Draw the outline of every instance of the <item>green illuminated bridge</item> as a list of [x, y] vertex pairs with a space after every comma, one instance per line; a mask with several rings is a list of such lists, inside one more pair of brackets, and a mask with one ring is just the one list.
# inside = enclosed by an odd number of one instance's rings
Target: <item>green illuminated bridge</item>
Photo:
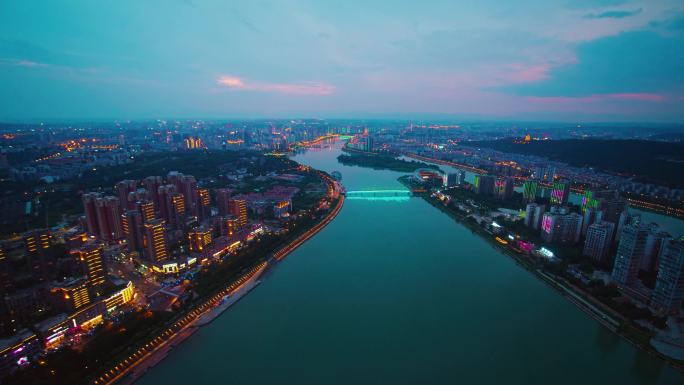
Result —
[[412, 195], [411, 190], [399, 189], [370, 189], [368, 190], [352, 190], [346, 192], [346, 198], [353, 200], [378, 200], [397, 201], [408, 200]]

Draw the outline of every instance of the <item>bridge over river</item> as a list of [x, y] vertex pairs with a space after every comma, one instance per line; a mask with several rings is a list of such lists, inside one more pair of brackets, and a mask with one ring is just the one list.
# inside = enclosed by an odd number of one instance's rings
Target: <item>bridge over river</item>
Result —
[[412, 192], [410, 190], [402, 189], [383, 189], [378, 189], [352, 190], [346, 192], [346, 198], [350, 200], [373, 200], [396, 201], [408, 200], [412, 196]]

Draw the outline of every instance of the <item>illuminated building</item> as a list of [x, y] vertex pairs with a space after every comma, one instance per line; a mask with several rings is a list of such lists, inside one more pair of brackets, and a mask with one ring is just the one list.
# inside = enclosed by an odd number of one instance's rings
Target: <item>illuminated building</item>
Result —
[[192, 137], [189, 137], [185, 138], [184, 143], [186, 149], [200, 149], [204, 147], [204, 145], [201, 139], [199, 138]]
[[123, 235], [121, 227], [119, 209], [119, 200], [113, 196], [105, 196], [96, 200], [95, 203], [96, 207], [99, 232], [99, 236], [102, 240], [109, 241], [120, 239]]
[[626, 208], [627, 204], [625, 199], [621, 199], [617, 190], [599, 190], [601, 191], [586, 189], [582, 200], [582, 213], [592, 209], [598, 211], [602, 211], [601, 218], [604, 220], [617, 224], [622, 213]]
[[274, 213], [274, 217], [277, 218], [281, 218], [288, 215], [291, 207], [291, 202], [289, 201], [281, 201], [276, 203], [273, 207]]
[[172, 229], [178, 229], [182, 228], [185, 216], [186, 209], [185, 204], [185, 200], [182, 194], [178, 193], [171, 193], [167, 198], [167, 204], [169, 224]]
[[150, 200], [144, 200], [136, 202], [137, 210], [141, 213], [142, 221], [145, 222], [155, 219], [155, 212], [154, 203]]
[[122, 212], [129, 209], [131, 209], [134, 207], [129, 206], [129, 201], [128, 197], [131, 192], [135, 192], [137, 188], [137, 181], [133, 180], [123, 180], [116, 183], [115, 187], [115, 191], [117, 192], [120, 205], [120, 209]]
[[212, 242], [212, 233], [211, 229], [198, 228], [192, 231], [188, 232], [188, 240], [189, 250], [192, 252], [200, 252], [208, 245]]
[[219, 215], [224, 217], [230, 215], [229, 204], [230, 199], [232, 191], [226, 188], [216, 189], [216, 200], [218, 208]]
[[205, 188], [198, 188], [197, 191], [197, 200], [196, 204], [198, 216], [200, 220], [208, 218], [211, 214], [211, 209], [210, 205], [211, 203], [209, 190]]
[[541, 226], [542, 230], [542, 237], [546, 242], [564, 244], [574, 244], [578, 242], [580, 237], [581, 232], [582, 216], [576, 213], [568, 213], [566, 209], [553, 206], [549, 212], [543, 214], [542, 222]]
[[615, 226], [616, 225], [610, 222], [603, 221], [589, 225], [587, 229], [586, 237], [583, 249], [583, 255], [591, 258], [599, 262], [603, 262], [608, 255], [612, 242]]
[[644, 257], [649, 230], [646, 226], [642, 226], [638, 225], [629, 225], [623, 228], [622, 230], [612, 273], [612, 277], [613, 281], [620, 285], [631, 286], [637, 282], [642, 259]]
[[148, 199], [150, 199], [154, 203], [155, 209], [159, 209], [160, 202], [159, 197], [158, 191], [159, 187], [163, 184], [161, 176], [149, 176], [143, 179], [143, 184], [146, 190], [148, 195]]
[[39, 253], [50, 248], [51, 237], [49, 232], [46, 228], [42, 230], [34, 230], [24, 233], [23, 236], [26, 252], [30, 255]]
[[560, 181], [558, 182], [554, 182], [552, 188], [551, 193], [550, 200], [552, 204], [565, 205], [568, 201], [569, 196], [570, 192], [570, 182], [566, 181]]
[[71, 250], [70, 252], [81, 264], [87, 279], [87, 284], [92, 289], [95, 296], [101, 294], [101, 289], [105, 282], [106, 272], [104, 264], [103, 248], [102, 244], [96, 243], [89, 243], [77, 249]]
[[91, 303], [90, 289], [87, 281], [81, 279], [77, 280], [71, 281], [59, 286], [55, 287], [51, 289], [51, 292], [59, 298], [60, 302], [66, 305], [62, 309], [70, 312], [76, 310], [90, 303]]
[[651, 301], [652, 306], [669, 314], [674, 314], [679, 313], [684, 299], [684, 239], [680, 239], [674, 240], [668, 240], [663, 245], [663, 249], [660, 255], [659, 266], [655, 287], [652, 293]]
[[49, 252], [51, 245], [51, 237], [50, 233], [47, 229], [31, 230], [23, 234], [22, 238], [32, 277], [40, 281], [51, 280], [54, 276], [54, 259]]
[[219, 217], [219, 236], [231, 236], [236, 232], [239, 227], [239, 223], [238, 219], [232, 216], [227, 216], [225, 217]]
[[143, 248], [143, 221], [141, 213], [136, 210], [127, 210], [122, 216], [122, 225], [124, 234], [126, 238], [129, 251], [137, 251], [141, 252]]
[[67, 247], [71, 249], [80, 247], [81, 246], [88, 240], [87, 233], [85, 232], [78, 232], [69, 236], [65, 239]]
[[98, 193], [85, 193], [82, 197], [86, 219], [88, 235], [89, 234], [92, 236], [98, 236], [100, 233], [98, 222], [96, 201], [102, 196]]
[[245, 199], [229, 199], [229, 208], [230, 214], [236, 217], [238, 221], [239, 226], [242, 227], [246, 226], [248, 221], [247, 214], [247, 205]]
[[27, 330], [22, 330], [15, 335], [7, 339], [0, 340], [0, 376], [4, 376], [12, 373], [16, 370], [22, 367], [28, 366], [38, 354], [42, 351], [40, 342], [37, 335]]
[[525, 200], [529, 202], [533, 202], [535, 201], [537, 197], [539, 181], [529, 180], [524, 182], [523, 187], [523, 196]]
[[475, 175], [474, 180], [474, 184], [475, 192], [480, 195], [492, 195], [494, 192], [494, 184], [496, 179], [494, 176], [484, 175]]
[[128, 281], [126, 285], [118, 289], [112, 294], [107, 296], [103, 301], [105, 305], [107, 312], [110, 313], [115, 310], [119, 307], [124, 305], [128, 303], [133, 299], [134, 295], [134, 286], [132, 282]]
[[144, 230], [143, 244], [146, 258], [153, 262], [165, 261], [169, 256], [166, 235], [166, 229], [164, 221], [160, 219], [156, 219], [143, 224]]
[[512, 178], [497, 178], [494, 183], [494, 193], [496, 198], [500, 200], [507, 200], [511, 199], [513, 194], [514, 188], [514, 183]]
[[543, 215], [545, 211], [545, 205], [542, 205], [534, 203], [529, 203], [526, 207], [526, 212], [524, 222], [525, 226], [530, 227], [536, 230], [539, 230], [542, 222]]
[[603, 215], [602, 211], [592, 208], [588, 208], [584, 211], [583, 216], [582, 235], [586, 235], [589, 226], [595, 223], [601, 222], [603, 219]]

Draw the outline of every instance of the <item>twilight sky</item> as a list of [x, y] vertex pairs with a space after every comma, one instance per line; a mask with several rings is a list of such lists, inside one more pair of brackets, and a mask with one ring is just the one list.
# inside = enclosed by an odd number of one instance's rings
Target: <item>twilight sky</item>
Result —
[[0, 121], [71, 119], [220, 118], [243, 117], [420, 117], [452, 115], [457, 118], [580, 121], [635, 121], [684, 122], [684, 0], [492, 0], [462, 1], [344, 0], [239, 1], [179, 0], [58, 1], [0, 0]]

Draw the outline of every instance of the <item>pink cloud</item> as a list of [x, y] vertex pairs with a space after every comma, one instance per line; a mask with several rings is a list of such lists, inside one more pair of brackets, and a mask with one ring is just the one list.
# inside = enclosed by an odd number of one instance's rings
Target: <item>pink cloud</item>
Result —
[[639, 101], [652, 102], [656, 102], [665, 101], [666, 99], [665, 95], [650, 93], [616, 93], [612, 94], [597, 94], [579, 97], [560, 96], [546, 97], [529, 97], [526, 99], [530, 102], [552, 104], [575, 103], [597, 102], [595, 101], [617, 100]]
[[629, 100], [642, 101], [649, 101], [656, 102], [666, 100], [665, 96], [659, 94], [649, 93], [618, 93], [614, 94], [610, 94], [606, 96], [615, 99]]
[[223, 75], [217, 78], [217, 84], [231, 89], [238, 90], [265, 92], [279, 93], [297, 95], [329, 95], [335, 92], [335, 87], [329, 84], [312, 82], [292, 83], [273, 83], [255, 82], [247, 81], [239, 77], [227, 75]]
[[508, 66], [505, 78], [513, 83], [525, 83], [541, 81], [548, 77], [548, 73], [552, 66], [546, 63], [544, 64], [534, 65], [512, 64], [508, 65]]

